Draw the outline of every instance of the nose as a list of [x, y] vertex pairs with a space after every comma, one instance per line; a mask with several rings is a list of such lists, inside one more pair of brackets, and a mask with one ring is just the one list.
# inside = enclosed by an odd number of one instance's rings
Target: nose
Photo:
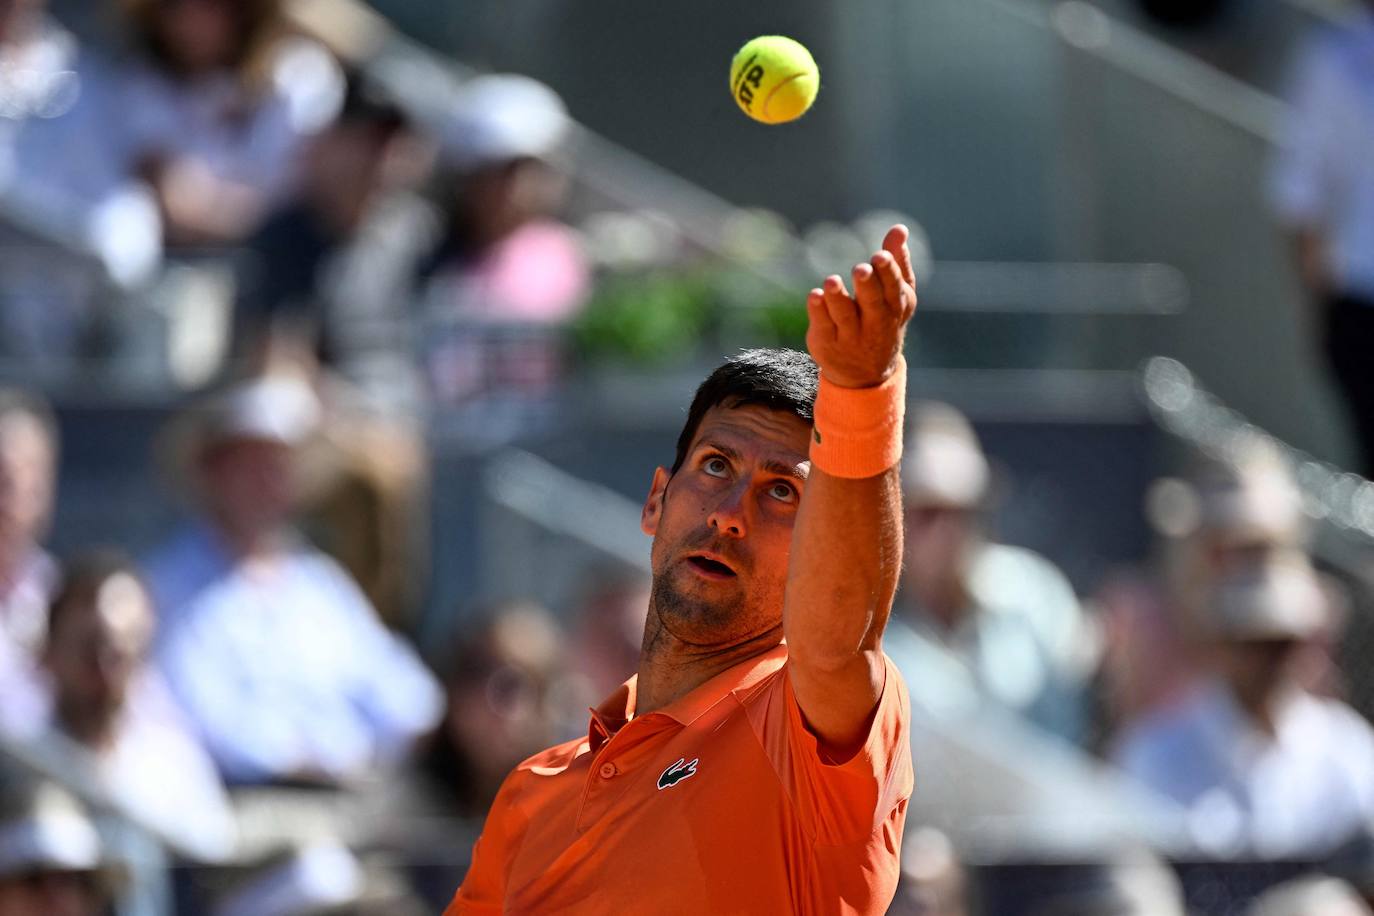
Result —
[[736, 538], [743, 538], [747, 532], [746, 515], [746, 499], [748, 491], [747, 481], [741, 481], [723, 493], [712, 509], [708, 518], [708, 524], [711, 529]]

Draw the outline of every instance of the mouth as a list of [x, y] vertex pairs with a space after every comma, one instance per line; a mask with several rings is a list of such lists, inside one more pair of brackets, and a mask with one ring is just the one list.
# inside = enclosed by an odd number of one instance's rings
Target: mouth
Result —
[[700, 575], [706, 578], [716, 580], [724, 580], [736, 578], [737, 574], [728, 564], [713, 555], [705, 554], [697, 554], [687, 557], [687, 564]]

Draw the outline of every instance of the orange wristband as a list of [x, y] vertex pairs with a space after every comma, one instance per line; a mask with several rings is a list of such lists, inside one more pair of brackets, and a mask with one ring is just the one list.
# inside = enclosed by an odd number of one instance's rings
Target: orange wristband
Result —
[[853, 479], [873, 478], [898, 464], [902, 454], [904, 417], [906, 397], [906, 366], [904, 358], [899, 355], [896, 371], [880, 385], [863, 389], [845, 388], [829, 383], [822, 372], [814, 410], [813, 435], [809, 450], [812, 466], [832, 476]]

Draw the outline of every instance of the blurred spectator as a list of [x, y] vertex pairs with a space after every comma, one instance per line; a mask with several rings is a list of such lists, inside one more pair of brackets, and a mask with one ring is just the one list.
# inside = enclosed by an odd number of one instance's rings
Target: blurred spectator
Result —
[[421, 303], [420, 343], [431, 396], [463, 435], [500, 441], [552, 420], [552, 400], [566, 368], [562, 328], [581, 310], [589, 290], [589, 266], [573, 230], [551, 217], [563, 195], [564, 181], [550, 162], [565, 147], [573, 126], [561, 99], [548, 87], [524, 76], [494, 75], [474, 78], [464, 88], [440, 139], [440, 172], [448, 207], [448, 224], [443, 242], [427, 269], [428, 281]]
[[96, 319], [115, 291], [143, 281], [157, 265], [162, 231], [152, 202], [124, 170], [109, 147], [118, 108], [111, 103], [109, 70], [45, 13], [46, 0], [11, 0], [0, 5], [0, 357], [46, 368], [87, 349]]
[[14, 389], [0, 389], [0, 641], [8, 642], [22, 655], [34, 656], [43, 640], [47, 605], [57, 572], [54, 561], [40, 546], [50, 518], [55, 491], [58, 439], [56, 420], [49, 407], [37, 396]]
[[888, 916], [970, 916], [967, 887], [967, 877], [950, 840], [942, 833], [931, 828], [920, 828], [908, 834], [903, 843], [901, 876], [896, 894], [888, 912]]
[[904, 578], [893, 617], [884, 638], [885, 649], [907, 679], [913, 701], [939, 713], [960, 714], [983, 700], [1018, 713], [1040, 727], [1075, 742], [1082, 738], [1085, 722], [1084, 690], [1094, 662], [1095, 636], [1067, 579], [1046, 559], [1026, 549], [991, 542], [981, 530], [981, 515], [989, 490], [989, 468], [971, 424], [951, 406], [926, 403], [911, 414], [903, 468], [907, 528]]
[[650, 597], [651, 581], [648, 576], [616, 569], [599, 571], [590, 576], [582, 598], [573, 615], [575, 629], [572, 635], [571, 667], [585, 689], [589, 705], [610, 694], [637, 671]]
[[40, 545], [48, 524], [54, 496], [58, 442], [56, 421], [47, 405], [35, 396], [13, 389], [0, 389], [0, 730], [21, 731], [33, 725], [40, 708], [41, 687], [36, 676], [36, 658], [44, 638], [48, 602], [56, 576], [56, 564]]
[[1334, 878], [1313, 876], [1284, 883], [1266, 892], [1256, 899], [1247, 911], [1248, 916], [1371, 916], [1372, 911], [1349, 884]]
[[244, 240], [292, 186], [302, 138], [324, 126], [336, 111], [342, 93], [337, 66], [322, 48], [301, 39], [285, 39], [280, 0], [122, 0], [139, 55], [120, 75], [117, 100], [120, 114], [114, 153], [151, 186], [161, 209], [168, 243], [175, 246], [217, 246]]
[[410, 310], [421, 260], [431, 254], [438, 238], [438, 215], [408, 189], [422, 157], [402, 111], [356, 73], [350, 80], [340, 118], [306, 144], [302, 186], [296, 198], [273, 214], [248, 244], [240, 277], [239, 322], [240, 348], [253, 345], [265, 333], [295, 333], [311, 341], [323, 362], [383, 410], [418, 408], [419, 391], [413, 369]]
[[440, 691], [411, 648], [385, 629], [355, 583], [334, 562], [295, 534], [289, 523], [298, 498], [298, 460], [318, 421], [320, 406], [312, 390], [296, 376], [281, 374], [238, 383], [184, 417], [181, 427], [181, 453], [201, 517], [152, 556], [146, 573], [160, 615], [159, 660], [175, 693], [195, 723], [225, 778], [234, 783], [289, 781], [332, 784], [347, 781], [401, 755], [440, 715]]
[[1098, 596], [1106, 643], [1103, 664], [1103, 703], [1109, 731], [1129, 724], [1150, 713], [1185, 701], [1197, 682], [1205, 646], [1197, 637], [1203, 600], [1220, 577], [1252, 569], [1302, 547], [1307, 532], [1300, 493], [1285, 462], [1272, 447], [1257, 440], [1243, 441], [1227, 459], [1199, 461], [1186, 481], [1167, 479], [1155, 483], [1146, 502], [1149, 519], [1159, 535], [1154, 566], [1141, 574], [1116, 575], [1107, 581]]
[[1346, 399], [1361, 455], [1360, 471], [1374, 477], [1374, 364], [1367, 358], [1374, 346], [1374, 104], [1374, 68], [1367, 63], [1374, 54], [1374, 2], [1363, 0], [1344, 27], [1325, 26], [1308, 42], [1295, 67], [1290, 93], [1291, 106], [1280, 154], [1275, 164], [1272, 185], [1273, 205], [1294, 239], [1300, 276], [1311, 298], [1321, 306], [1325, 350], [1334, 375]]
[[1370, 824], [1374, 814], [1374, 731], [1359, 715], [1338, 701], [1313, 696], [1298, 684], [1296, 669], [1302, 643], [1325, 626], [1326, 600], [1315, 574], [1300, 556], [1225, 576], [1209, 594], [1205, 624], [1213, 644], [1213, 676], [1182, 703], [1148, 717], [1122, 734], [1114, 753], [1117, 764], [1144, 784], [1190, 808], [1192, 833], [1202, 849], [1221, 855], [1254, 854], [1265, 858], [1322, 856]]
[[431, 816], [441, 812], [451, 817], [481, 819], [510, 769], [540, 749], [567, 736], [561, 732], [565, 717], [560, 701], [567, 700], [562, 635], [547, 611], [537, 605], [515, 604], [499, 607], [481, 624], [465, 632], [443, 666], [447, 705], [442, 723], [421, 763], [428, 799], [422, 806]]
[[131, 564], [116, 554], [96, 553], [70, 563], [52, 604], [43, 659], [52, 679], [51, 733], [74, 743], [88, 754], [113, 801], [140, 823], [172, 839], [183, 854], [202, 860], [221, 860], [233, 850], [234, 826], [228, 802], [212, 762], [168, 707], [145, 664], [155, 625], [150, 600]]
[[120, 874], [119, 870], [107, 857], [96, 829], [73, 797], [53, 783], [7, 775], [0, 783], [0, 916], [100, 916], [105, 913]]

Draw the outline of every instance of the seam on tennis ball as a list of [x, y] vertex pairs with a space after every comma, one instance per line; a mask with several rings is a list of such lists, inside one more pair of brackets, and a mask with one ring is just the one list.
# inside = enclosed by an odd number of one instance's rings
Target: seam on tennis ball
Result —
[[808, 71], [800, 71], [779, 82], [773, 87], [765, 98], [761, 111], [765, 116], [769, 116], [769, 106], [774, 95], [782, 88], [788, 84], [798, 79], [809, 75]]

